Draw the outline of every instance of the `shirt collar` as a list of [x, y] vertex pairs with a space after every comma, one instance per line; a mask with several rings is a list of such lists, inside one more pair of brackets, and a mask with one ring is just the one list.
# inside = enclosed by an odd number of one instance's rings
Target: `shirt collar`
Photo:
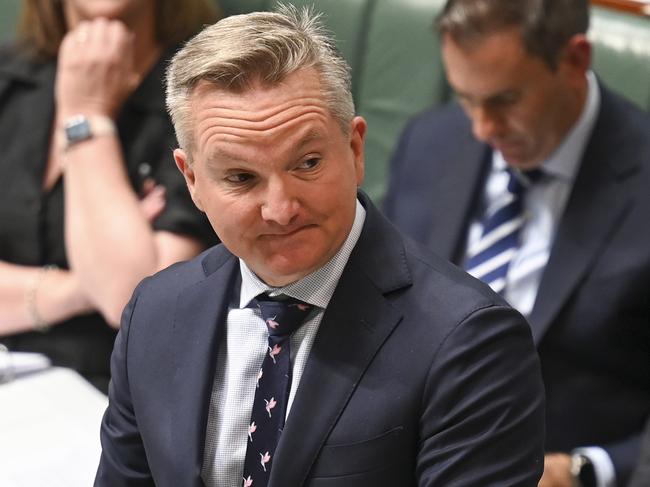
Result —
[[357, 199], [354, 221], [348, 237], [334, 256], [322, 267], [297, 281], [282, 287], [271, 287], [258, 278], [243, 260], [239, 258], [241, 278], [242, 277], [240, 296], [240, 308], [247, 307], [252, 299], [262, 293], [267, 292], [272, 296], [283, 294], [322, 308], [326, 308], [332, 296], [351, 253], [359, 238], [365, 219], [366, 211]]
[[[541, 166], [544, 172], [549, 175], [570, 182], [574, 180], [583, 154], [597, 117], [600, 106], [601, 95], [596, 77], [592, 71], [588, 71], [586, 75], [587, 79], [587, 97], [580, 116], [563, 141]], [[493, 170], [503, 170], [507, 164], [500, 152], [495, 152], [493, 159]]]
[[588, 87], [586, 101], [579, 119], [569, 132], [567, 136], [560, 145], [542, 165], [545, 172], [554, 176], [570, 181], [574, 180], [583, 154], [597, 117], [600, 105], [600, 92], [596, 78], [593, 72], [589, 71], [587, 74], [587, 83]]

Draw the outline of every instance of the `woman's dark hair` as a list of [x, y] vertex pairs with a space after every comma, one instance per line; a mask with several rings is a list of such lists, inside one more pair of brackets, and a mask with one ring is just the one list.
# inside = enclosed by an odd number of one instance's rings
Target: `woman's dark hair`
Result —
[[[22, 6], [17, 29], [17, 36], [19, 43], [33, 53], [41, 57], [51, 58], [56, 57], [61, 42], [67, 31], [62, 0], [24, 0]], [[180, 2], [176, 0], [156, 0], [156, 33], [157, 39], [162, 45], [166, 46], [185, 39], [194, 34], [205, 24], [214, 23], [219, 17], [219, 11], [214, 0], [184, 0]]]

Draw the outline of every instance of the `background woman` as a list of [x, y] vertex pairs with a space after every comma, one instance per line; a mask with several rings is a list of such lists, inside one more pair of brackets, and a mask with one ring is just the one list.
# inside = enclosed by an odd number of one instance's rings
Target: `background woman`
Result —
[[102, 390], [106, 390], [109, 377], [109, 360], [120, 314], [135, 285], [146, 276], [174, 262], [192, 256], [212, 242], [207, 220], [194, 209], [182, 177], [170, 156], [176, 140], [164, 107], [163, 68], [178, 44], [203, 25], [217, 20], [212, 0], [61, 0], [48, 2], [24, 0], [17, 43], [0, 50], [0, 300], [0, 339], [10, 349], [43, 352], [57, 365], [74, 368]]

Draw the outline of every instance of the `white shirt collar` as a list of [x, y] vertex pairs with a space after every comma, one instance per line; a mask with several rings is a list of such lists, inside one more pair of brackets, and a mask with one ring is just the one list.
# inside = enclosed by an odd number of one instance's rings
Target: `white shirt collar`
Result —
[[348, 237], [334, 256], [322, 267], [297, 281], [282, 287], [271, 287], [258, 278], [242, 259], [240, 259], [240, 270], [242, 278], [240, 296], [240, 308], [246, 307], [254, 297], [267, 291], [272, 296], [282, 294], [296, 298], [308, 303], [322, 308], [326, 308], [332, 296], [351, 253], [359, 238], [365, 219], [366, 211], [357, 199], [354, 221]]
[[586, 146], [596, 120], [600, 106], [600, 92], [594, 72], [590, 71], [586, 74], [588, 87], [586, 101], [579, 119], [569, 132], [567, 136], [559, 146], [543, 164], [544, 171], [550, 174], [570, 181], [574, 180], [580, 164]]

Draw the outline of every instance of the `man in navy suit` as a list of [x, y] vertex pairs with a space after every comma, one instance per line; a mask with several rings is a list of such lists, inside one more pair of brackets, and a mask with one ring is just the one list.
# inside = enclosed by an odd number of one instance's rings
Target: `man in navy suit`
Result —
[[[530, 330], [523, 317], [489, 288], [395, 231], [358, 187], [363, 180], [365, 120], [354, 116], [348, 67], [313, 14], [283, 7], [279, 12], [227, 17], [196, 36], [174, 58], [168, 70], [168, 104], [180, 143], [173, 154], [197, 206], [206, 213], [223, 244], [140, 283], [125, 311], [113, 355], [109, 405], [101, 426], [102, 453], [95, 486], [329, 486], [536, 486], [543, 468], [543, 385]], [[271, 432], [280, 440], [269, 449], [254, 451], [266, 416], [251, 422], [251, 409], [270, 382], [264, 367], [278, 364], [288, 343], [292, 368], [280, 381], [291, 380], [286, 396], [264, 397], [269, 418], [284, 407], [283, 424]], [[284, 345], [271, 348], [267, 341], [278, 317], [263, 319], [258, 304], [271, 298], [312, 311]]]
[[[641, 430], [650, 410], [650, 224], [650, 122], [648, 116], [604, 87], [590, 70], [591, 46], [586, 37], [589, 7], [587, 0], [449, 0], [438, 20], [447, 77], [459, 101], [439, 110], [429, 110], [407, 125], [394, 155], [389, 190], [383, 206], [388, 217], [407, 234], [490, 284], [529, 320], [540, 357], [547, 396], [545, 473], [540, 486], [569, 486], [578, 481], [584, 486], [624, 486], [637, 456]], [[487, 221], [513, 194], [506, 191], [511, 178], [528, 182], [519, 219], [508, 219], [493, 227]], [[490, 249], [494, 251], [481, 269], [472, 266], [477, 254]], [[516, 245], [496, 249], [518, 225]]]

